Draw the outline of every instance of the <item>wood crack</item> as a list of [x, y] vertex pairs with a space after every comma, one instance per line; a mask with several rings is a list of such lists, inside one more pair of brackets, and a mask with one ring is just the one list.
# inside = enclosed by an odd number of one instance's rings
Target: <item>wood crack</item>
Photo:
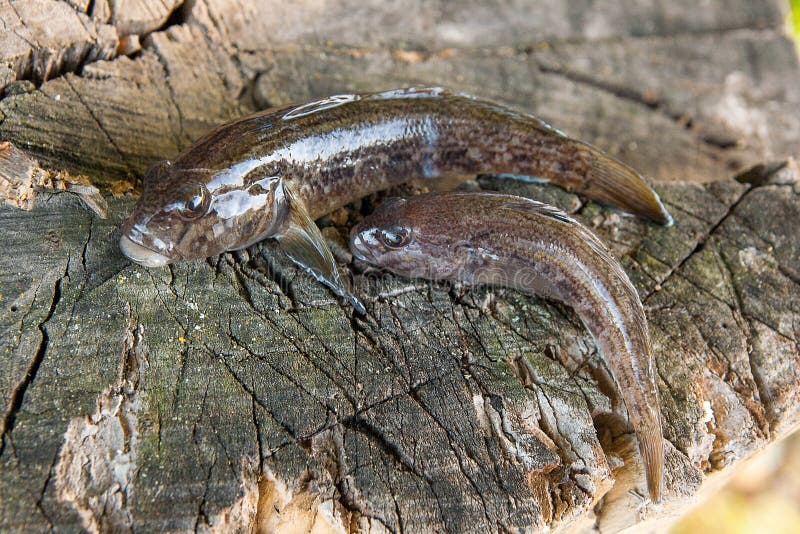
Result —
[[4, 454], [6, 445], [15, 425], [18, 413], [22, 407], [26, 392], [33, 382], [44, 359], [50, 342], [50, 337], [47, 328], [47, 323], [51, 320], [62, 297], [62, 281], [68, 277], [69, 263], [68, 260], [63, 274], [55, 281], [52, 300], [44, 318], [37, 326], [41, 336], [41, 340], [21, 383], [16, 386], [10, 400], [9, 407], [3, 419], [3, 424], [0, 433], [2, 437], [0, 444], [0, 458]]
[[[578, 84], [582, 84], [609, 94], [617, 98], [643, 106], [649, 110], [658, 112], [669, 119], [687, 130], [696, 131], [695, 122], [687, 119], [687, 113], [672, 112], [667, 109], [664, 102], [658, 97], [650, 98], [638, 90], [622, 85], [599, 79], [587, 74], [538, 61], [537, 66], [542, 72], [559, 76]], [[699, 141], [715, 149], [726, 151], [737, 147], [737, 141], [732, 139], [715, 137], [714, 135], [694, 133], [694, 137]]]
[[[54, 41], [46, 44], [28, 39], [15, 28], [11, 31], [20, 39], [28, 45], [27, 60], [20, 62], [10, 62], [15, 71], [14, 81], [29, 81], [39, 90], [45, 83], [73, 74], [80, 76], [85, 67], [99, 61], [112, 61], [120, 57], [119, 43], [120, 39], [118, 28], [111, 22], [97, 22], [90, 18], [95, 1], [91, 0], [85, 12], [77, 9], [75, 5], [67, 4], [83, 30], [82, 40], [62, 42]], [[170, 27], [186, 23], [187, 18], [183, 10], [184, 0], [177, 0], [172, 13], [160, 26], [138, 36], [141, 40], [151, 33], [167, 31]], [[22, 27], [26, 28], [35, 35], [43, 31], [39, 26], [29, 27], [15, 5], [16, 2], [12, 1], [7, 4], [14, 13]], [[113, 43], [104, 41], [101, 35], [105, 29], [113, 29]], [[36, 66], [37, 62], [48, 61], [48, 66], [44, 72], [38, 74]], [[4, 30], [8, 31], [7, 21], [1, 21]], [[161, 2], [167, 11], [168, 5], [162, 0]]]
[[[747, 196], [751, 192], [758, 188], [752, 187], [743, 191], [728, 207], [725, 212], [702, 236], [698, 237], [692, 250], [685, 256], [661, 278], [659, 285], [663, 287], [670, 278], [676, 273], [680, 271], [686, 263], [705, 247], [706, 242], [715, 234], [717, 230], [735, 211], [738, 206]], [[642, 298], [643, 303], [647, 302], [657, 291], [654, 289]]]
[[[414, 283], [352, 270], [355, 287], [371, 295], [369, 316], [357, 316], [279, 256], [261, 259], [265, 246], [159, 270], [132, 268], [119, 257], [114, 227], [132, 206], [132, 198], [109, 198], [111, 220], [91, 219], [69, 199], [53, 197], [25, 214], [0, 206], [0, 225], [8, 247], [0, 265], [0, 395], [22, 399], [3, 438], [0, 530], [74, 530], [88, 513], [102, 530], [247, 530], [279, 508], [286, 519], [300, 505], [311, 521], [400, 533], [552, 530], [596, 523], [597, 530], [658, 527], [665, 510], [646, 507], [628, 493], [636, 442], [626, 425], [624, 406], [581, 323], [565, 306], [503, 290]], [[494, 4], [400, 11], [386, 3], [355, 11], [338, 2], [288, 7], [270, 0], [240, 11], [220, 3], [184, 2], [136, 53], [134, 35], [108, 61], [92, 63], [114, 30], [107, 24], [97, 42], [52, 47], [20, 26], [8, 8], [7, 34], [25, 51], [14, 30], [54, 57], [36, 59], [36, 73], [50, 67], [55, 78], [31, 93], [27, 82], [12, 86], [3, 100], [1, 134], [54, 168], [66, 165], [109, 188], [203, 133], [205, 128], [249, 107], [401, 86], [411, 81], [436, 83], [543, 112], [549, 120], [612, 151], [655, 181], [727, 179], [734, 158], [747, 165], [794, 151], [798, 119], [788, 112], [799, 97], [795, 53], [779, 29], [778, 0], [718, 0], [686, 14], [687, 0], [674, 5], [552, 9], [543, 17], [515, 17], [529, 5]], [[478, 186], [563, 204], [588, 223], [603, 218], [597, 231], [617, 250], [648, 301], [666, 429], [682, 453], [668, 446], [667, 509], [681, 509], [703, 485], [702, 471], [710, 465], [724, 472], [768, 444], [754, 419], [765, 391], [772, 392], [769, 441], [797, 422], [800, 319], [791, 217], [800, 212], [790, 189], [764, 188], [751, 196], [736, 184], [696, 185], [663, 184], [658, 189], [676, 218], [675, 229], [657, 229], [540, 186], [484, 182]], [[108, 385], [132, 320], [148, 333], [147, 351], [154, 359], [135, 387]], [[381, 196], [330, 217], [337, 229], [358, 221]], [[155, 0], [141, 11], [150, 20], [173, 0]], [[417, 24], [410, 41], [385, 20]], [[85, 19], [71, 22], [78, 37], [95, 26]], [[72, 54], [79, 75], [71, 75], [59, 54]], [[15, 77], [14, 68], [0, 67], [0, 86]], [[127, 11], [114, 14], [118, 28], [132, 23]], [[62, 479], [74, 484], [74, 499], [64, 498]], [[602, 493], [605, 501], [593, 519], [591, 501]], [[324, 448], [333, 435], [342, 437], [329, 457]], [[681, 112], [700, 116], [688, 131]], [[120, 374], [128, 377], [134, 361], [123, 358]], [[23, 1], [12, 5], [34, 24]], [[535, 384], [525, 386], [522, 357]], [[789, 222], [761, 219], [761, 213], [778, 214]], [[728, 266], [716, 265], [711, 253], [723, 254]], [[63, 451], [65, 462], [52, 465], [53, 454]], [[41, 356], [35, 376], [22, 377]], [[60, 302], [52, 302], [59, 275]], [[73, 260], [62, 276], [64, 254]]]
[[81, 94], [73, 85], [70, 81], [69, 77], [65, 77], [64, 80], [66, 84], [72, 91], [78, 100], [87, 112], [92, 120], [117, 153], [120, 159], [120, 161], [127, 169], [130, 176], [135, 176], [136, 172], [131, 167], [126, 156], [125, 155], [114, 139], [106, 129], [94, 111], [88, 104]]

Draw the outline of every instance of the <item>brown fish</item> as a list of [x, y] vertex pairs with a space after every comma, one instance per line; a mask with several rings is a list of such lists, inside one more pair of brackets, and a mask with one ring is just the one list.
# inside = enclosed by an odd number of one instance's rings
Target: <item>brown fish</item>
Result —
[[664, 457], [659, 399], [647, 322], [639, 296], [620, 264], [593, 233], [558, 209], [532, 200], [514, 196], [485, 193], [443, 193], [388, 200], [352, 230], [350, 246], [354, 255], [366, 262], [406, 277], [458, 281], [472, 285], [485, 284], [511, 287], [525, 293], [542, 295], [565, 303], [573, 307], [593, 337], [618, 384], [639, 442], [650, 496], [655, 503], [661, 499]]
[[534, 176], [665, 225], [672, 220], [655, 194], [638, 173], [592, 146], [569, 138], [538, 119], [495, 104], [435, 88], [398, 90], [371, 94], [340, 95], [295, 106], [262, 112], [222, 125], [181, 153], [173, 162], [166, 161], [151, 168], [146, 174], [142, 196], [124, 225], [120, 246], [127, 258], [146, 266], [160, 266], [174, 261], [203, 258], [246, 247], [265, 238], [275, 238], [293, 260], [362, 310], [363, 306], [346, 291], [330, 251], [313, 220], [359, 198], [413, 178], [484, 173], [500, 173]]

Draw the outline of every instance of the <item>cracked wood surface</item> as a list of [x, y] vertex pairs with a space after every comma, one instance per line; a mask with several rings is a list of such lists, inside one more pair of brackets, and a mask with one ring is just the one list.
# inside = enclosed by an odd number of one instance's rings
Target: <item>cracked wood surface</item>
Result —
[[353, 281], [370, 314], [360, 319], [265, 245], [210, 260], [150, 270], [128, 264], [116, 251], [117, 224], [131, 206], [131, 200], [111, 199], [109, 220], [96, 219], [72, 194], [40, 195], [32, 212], [0, 207], [0, 218], [13, 252], [2, 257], [2, 392], [5, 407], [0, 495], [3, 529], [95, 526], [102, 530], [190, 530], [208, 526], [276, 524], [301, 508], [300, 520], [324, 522], [333, 530], [482, 532], [517, 527], [614, 530], [635, 523], [639, 513], [654, 522], [680, 513], [702, 488], [800, 422], [798, 335], [800, 331], [800, 240], [785, 222], [800, 219], [800, 175], [794, 162], [770, 183], [758, 187], [732, 182], [663, 185], [659, 190], [677, 218], [673, 229], [656, 228], [540, 186], [481, 179], [481, 186], [548, 200], [571, 209], [615, 248], [643, 296], [652, 329], [667, 438], [667, 503], [660, 509], [641, 510], [643, 499], [630, 491], [643, 483], [625, 410], [589, 336], [568, 308], [508, 290], [450, 288], [378, 275], [356, 274]]
[[[660, 182], [686, 182], [659, 188], [678, 224], [672, 229], [651, 228], [549, 188], [481, 179], [480, 186], [551, 201], [593, 225], [621, 259], [644, 299], [654, 336], [668, 445], [668, 499], [663, 508], [646, 510], [633, 488], [642, 481], [624, 408], [588, 334], [567, 308], [510, 291], [450, 288], [355, 271], [355, 286], [371, 310], [367, 318], [354, 318], [322, 287], [300, 274], [267, 245], [201, 262], [153, 271], [131, 266], [118, 254], [116, 226], [132, 205], [132, 199], [110, 198], [109, 220], [96, 219], [72, 194], [40, 194], [31, 213], [0, 206], [0, 239], [10, 253], [0, 259], [0, 393], [3, 407], [0, 470], [0, 530], [208, 530], [279, 530], [290, 525], [323, 531], [489, 531], [517, 527], [616, 531], [645, 519], [640, 528], [658, 528], [719, 484], [741, 460], [789, 432], [798, 423], [799, 248], [792, 222], [800, 220], [796, 164], [759, 187], [726, 180], [751, 165], [800, 153], [800, 72], [792, 43], [782, 34], [784, 4], [778, 0], [590, 2], [418, 2], [396, 9], [383, 2], [257, 3], [205, 0], [193, 2], [1, 0], [0, 135], [50, 168], [88, 176], [101, 189], [125, 191], [153, 161], [173, 155], [214, 125], [251, 110], [316, 96], [418, 84], [443, 84], [534, 112], [565, 130], [618, 155]], [[327, 237], [341, 236], [359, 210], [328, 219]]]
[[[0, 109], [0, 135], [50, 166], [93, 176], [100, 185], [120, 178], [137, 179], [151, 162], [171, 156], [214, 125], [257, 108], [348, 91], [373, 91], [413, 84], [450, 86], [536, 113], [567, 132], [622, 157], [654, 180], [706, 182], [725, 178], [756, 163], [796, 155], [800, 150], [800, 91], [798, 65], [793, 45], [783, 33], [783, 0], [717, 0], [698, 7], [695, 2], [546, 2], [542, 4], [466, 2], [455, 8], [446, 2], [426, 2], [393, 9], [382, 2], [309, 2], [289, 7], [282, 2], [238, 3], [227, 0], [201, 0], [179, 8], [160, 30], [142, 34], [143, 49], [117, 56], [126, 46], [103, 47], [103, 39], [84, 33], [101, 23], [118, 39], [125, 31], [114, 25], [121, 16], [118, 12], [91, 27], [80, 9], [62, 16], [58, 10], [48, 14], [60, 20], [80, 20], [81, 34], [55, 44], [22, 39], [6, 53], [6, 63], [12, 66]], [[47, 9], [46, 0], [20, 0], [7, 4], [5, 39], [14, 39], [23, 30], [35, 34], [48, 19], [27, 20], [22, 10]], [[68, 58], [50, 51], [56, 45], [82, 52]], [[29, 67], [42, 63], [36, 53], [57, 62], [46, 69]]]

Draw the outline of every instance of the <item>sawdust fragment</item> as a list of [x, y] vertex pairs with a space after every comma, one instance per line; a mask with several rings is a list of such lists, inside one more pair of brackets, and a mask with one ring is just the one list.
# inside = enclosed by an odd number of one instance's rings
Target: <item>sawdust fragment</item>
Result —
[[107, 218], [108, 212], [108, 205], [100, 192], [85, 175], [72, 175], [63, 171], [51, 172], [40, 167], [38, 162], [16, 147], [11, 142], [0, 142], [0, 199], [12, 206], [28, 211], [33, 209], [37, 192], [42, 190], [65, 191], [76, 194], [82, 199], [86, 206], [103, 219]]

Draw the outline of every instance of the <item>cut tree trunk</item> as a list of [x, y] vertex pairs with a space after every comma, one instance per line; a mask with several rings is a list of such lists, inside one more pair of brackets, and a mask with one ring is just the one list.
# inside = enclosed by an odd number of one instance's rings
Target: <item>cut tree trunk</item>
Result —
[[[800, 171], [790, 156], [800, 154], [800, 70], [793, 45], [782, 33], [782, 1], [640, 2], [414, 2], [395, 8], [381, 2], [257, 3], [198, 0], [187, 5], [159, 2], [21, 0], [1, 5], [0, 140], [12, 143], [49, 169], [84, 176], [106, 193], [109, 218], [101, 220], [70, 192], [39, 192], [29, 212], [4, 203], [0, 213], [0, 399], [3, 409], [0, 455], [0, 530], [172, 530], [361, 532], [616, 531], [629, 527], [658, 531], [725, 480], [741, 462], [787, 434], [800, 423]], [[596, 231], [622, 261], [645, 303], [654, 341], [667, 451], [665, 504], [648, 504], [636, 444], [622, 401], [589, 335], [569, 308], [509, 290], [451, 287], [366, 271], [339, 252], [369, 312], [362, 318], [293, 266], [270, 243], [203, 261], [150, 270], [129, 264], [118, 252], [119, 223], [131, 209], [143, 170], [158, 159], [171, 157], [213, 125], [251, 110], [318, 95], [438, 83], [535, 113], [628, 161], [653, 179], [677, 223], [671, 228], [654, 227], [545, 186], [481, 177], [479, 186], [560, 204]], [[356, 205], [322, 221], [326, 236], [343, 247], [348, 227], [362, 215]]]

